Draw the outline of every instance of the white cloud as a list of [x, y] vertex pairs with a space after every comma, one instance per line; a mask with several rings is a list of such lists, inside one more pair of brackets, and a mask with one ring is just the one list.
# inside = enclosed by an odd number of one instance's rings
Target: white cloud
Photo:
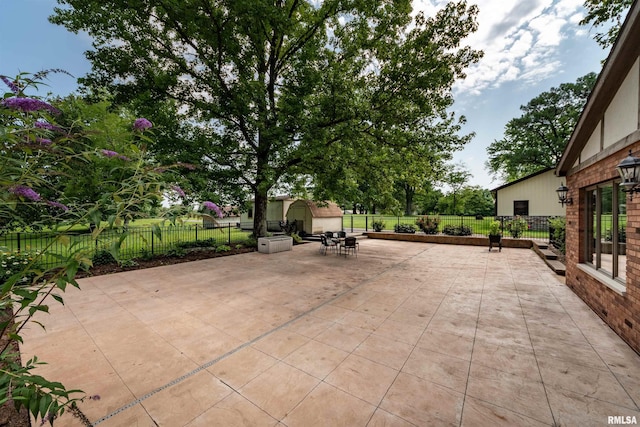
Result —
[[[455, 91], [480, 95], [484, 89], [500, 87], [504, 83], [520, 80], [529, 83], [535, 83], [561, 71], [562, 62], [559, 53], [560, 44], [566, 37], [584, 36], [585, 30], [577, 25], [583, 15], [582, 0], [521, 0], [512, 3], [501, 0], [475, 0], [479, 8], [478, 22], [479, 30], [468, 37], [464, 44], [484, 51], [485, 55], [479, 63], [467, 69], [467, 78], [456, 83]], [[414, 9], [423, 11], [428, 15], [432, 15], [447, 2], [441, 0], [414, 0]]]

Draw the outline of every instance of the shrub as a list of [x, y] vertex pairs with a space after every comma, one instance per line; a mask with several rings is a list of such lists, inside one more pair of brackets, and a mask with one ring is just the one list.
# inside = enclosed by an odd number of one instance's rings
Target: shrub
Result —
[[424, 216], [416, 220], [416, 223], [421, 230], [426, 234], [431, 234], [429, 235], [437, 234], [440, 222], [440, 218], [436, 216], [434, 217]]
[[218, 253], [228, 252], [231, 251], [231, 247], [227, 245], [219, 245], [221, 246], [217, 246], [215, 251]]
[[91, 259], [94, 266], [116, 263], [116, 259], [111, 252], [105, 249], [101, 249], [94, 253]]
[[555, 218], [549, 218], [549, 224], [553, 231], [551, 238], [552, 238], [552, 243], [555, 248], [559, 250], [562, 254], [566, 254], [566, 246], [565, 242], [566, 238], [566, 221], [565, 217], [559, 217]]
[[443, 229], [443, 233], [447, 235], [458, 236], [465, 236], [472, 235], [473, 233], [471, 227], [464, 225], [458, 226], [450, 225], [446, 225]]
[[19, 273], [22, 277], [17, 278], [16, 283], [21, 284], [31, 283], [40, 267], [35, 260], [40, 256], [40, 251], [33, 254], [29, 252], [8, 252], [0, 251], [0, 284], [4, 284], [10, 277]]
[[381, 232], [385, 227], [385, 225], [386, 225], [384, 221], [380, 219], [381, 220], [374, 220], [372, 223], [373, 230], [377, 232]]
[[523, 217], [517, 216], [512, 220], [506, 223], [506, 229], [508, 230], [512, 237], [517, 238], [521, 237], [524, 231], [528, 230], [529, 226], [527, 221]]
[[397, 233], [408, 233], [412, 234], [416, 232], [416, 227], [412, 224], [398, 224], [394, 226], [394, 231]]

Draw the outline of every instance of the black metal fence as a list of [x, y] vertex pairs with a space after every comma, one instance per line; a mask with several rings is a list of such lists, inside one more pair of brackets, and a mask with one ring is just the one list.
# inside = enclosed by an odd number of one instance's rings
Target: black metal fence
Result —
[[159, 227], [155, 230], [151, 227], [128, 227], [124, 230], [103, 230], [96, 239], [88, 232], [0, 232], [0, 256], [5, 258], [11, 254], [18, 252], [39, 253], [43, 254], [41, 264], [46, 268], [54, 267], [63, 263], [65, 259], [79, 252], [85, 252], [89, 257], [101, 250], [108, 250], [119, 244], [119, 256], [121, 260], [149, 257], [170, 253], [190, 244], [197, 246], [199, 242], [204, 246], [233, 245], [247, 240], [249, 233], [243, 232], [234, 224], [228, 224], [224, 226], [204, 227], [197, 225], [184, 225]]
[[398, 227], [405, 228], [415, 226], [416, 232], [421, 232], [416, 222], [422, 218], [437, 219], [438, 225], [437, 234], [447, 234], [460, 233], [466, 235], [488, 235], [490, 223], [494, 221], [500, 222], [500, 230], [503, 236], [507, 237], [548, 240], [549, 236], [549, 216], [499, 216], [493, 217], [441, 215], [408, 216], [361, 215], [345, 215], [343, 219], [343, 229], [353, 231], [395, 231]]

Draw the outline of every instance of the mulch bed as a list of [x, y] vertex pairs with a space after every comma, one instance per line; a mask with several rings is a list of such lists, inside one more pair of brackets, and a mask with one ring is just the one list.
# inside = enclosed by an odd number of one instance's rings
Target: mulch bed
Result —
[[253, 252], [257, 249], [250, 247], [248, 248], [234, 248], [226, 252], [216, 252], [215, 250], [203, 248], [204, 249], [190, 251], [181, 256], [171, 256], [165, 255], [155, 256], [151, 259], [147, 260], [137, 259], [135, 261], [137, 265], [129, 266], [121, 266], [117, 264], [106, 264], [93, 266], [89, 271], [78, 271], [76, 278], [95, 276], [155, 267], [213, 258]]

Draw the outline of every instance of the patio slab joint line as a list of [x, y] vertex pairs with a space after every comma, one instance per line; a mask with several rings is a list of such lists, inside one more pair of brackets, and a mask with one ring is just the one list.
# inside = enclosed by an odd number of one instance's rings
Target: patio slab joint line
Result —
[[[108, 414], [91, 424], [92, 426], [96, 426], [105, 421], [131, 408], [156, 394], [187, 379], [212, 366], [216, 363], [247, 347], [265, 337], [284, 328], [290, 324], [336, 300], [347, 293], [359, 288], [369, 282], [388, 271], [398, 267], [398, 265], [392, 265], [391, 267], [368, 279], [351, 288], [347, 289], [334, 297], [311, 309], [293, 318], [279, 326], [262, 334], [255, 338], [206, 363], [183, 375], [157, 388]], [[404, 260], [401, 264], [408, 260]]]

